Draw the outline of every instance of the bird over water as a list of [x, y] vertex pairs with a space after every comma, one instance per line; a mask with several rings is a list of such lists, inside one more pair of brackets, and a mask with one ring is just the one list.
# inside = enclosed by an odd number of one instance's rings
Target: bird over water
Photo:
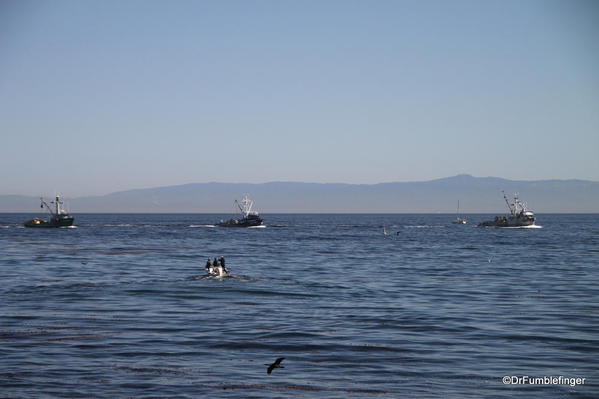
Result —
[[267, 370], [267, 373], [269, 374], [273, 373], [271, 372], [276, 368], [284, 368], [284, 366], [281, 366], [281, 362], [285, 359], [284, 357], [280, 357], [276, 359], [274, 363], [270, 364]]

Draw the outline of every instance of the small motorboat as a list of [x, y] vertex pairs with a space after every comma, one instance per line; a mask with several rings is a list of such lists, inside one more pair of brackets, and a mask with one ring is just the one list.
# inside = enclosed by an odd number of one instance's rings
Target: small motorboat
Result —
[[37, 228], [56, 228], [73, 226], [74, 217], [69, 215], [62, 207], [63, 203], [57, 194], [54, 201], [49, 202], [55, 205], [54, 211], [43, 198], [40, 198], [41, 202], [40, 208], [46, 207], [50, 214], [50, 218], [46, 220], [37, 217], [24, 223], [24, 227]]
[[230, 275], [229, 271], [227, 269], [220, 265], [216, 266], [214, 266], [207, 269], [207, 275], [211, 277], [221, 277], [219, 278], [225, 277], [229, 277]]
[[222, 258], [212, 260], [209, 258], [205, 266], [205, 269], [208, 277], [216, 277], [221, 278], [230, 276], [230, 272], [225, 266], [224, 257], [220, 257]]

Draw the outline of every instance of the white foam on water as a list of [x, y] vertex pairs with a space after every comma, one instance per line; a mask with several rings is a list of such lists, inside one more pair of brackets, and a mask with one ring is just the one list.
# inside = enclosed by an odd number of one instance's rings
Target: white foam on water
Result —
[[134, 225], [130, 224], [105, 224], [102, 226], [107, 227], [130, 227]]
[[507, 227], [503, 227], [501, 228], [510, 229], [538, 229], [543, 227], [539, 225], [531, 225], [529, 226], [521, 226]]

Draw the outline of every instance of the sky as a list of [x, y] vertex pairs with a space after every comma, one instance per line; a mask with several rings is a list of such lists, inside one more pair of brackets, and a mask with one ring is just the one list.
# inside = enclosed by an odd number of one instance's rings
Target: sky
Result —
[[424, 181], [463, 173], [520, 180], [579, 179], [599, 181], [599, 2], [590, 0], [355, 1], [313, 0], [173, 1], [1, 0], [0, 13], [0, 194], [49, 195], [58, 192], [67, 196], [99, 195], [122, 190], [211, 181], [259, 183], [273, 181], [334, 182], [369, 184], [398, 181]]

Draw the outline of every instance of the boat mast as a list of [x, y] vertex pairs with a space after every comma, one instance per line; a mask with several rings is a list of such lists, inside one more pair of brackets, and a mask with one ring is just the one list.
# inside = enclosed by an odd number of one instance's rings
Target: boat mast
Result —
[[253, 205], [253, 201], [250, 200], [247, 194], [246, 194], [242, 200], [244, 215], [246, 217], [251, 213], [251, 209]]
[[61, 207], [64, 203], [59, 199], [61, 198], [57, 195], [55, 198], [55, 200], [50, 202], [50, 204], [54, 204], [55, 206], [55, 211], [53, 211], [49, 204], [45, 201], [44, 201], [43, 197], [40, 197], [41, 204], [40, 207], [43, 208], [45, 207], [52, 216], [55, 217], [64, 213], [65, 213]]
[[516, 193], [514, 197], [515, 205], [515, 211], [518, 213], [524, 212], [526, 209], [525, 205], [521, 202], [517, 194]]
[[251, 209], [254, 202], [249, 199], [248, 195], [245, 195], [243, 199], [241, 200], [241, 204], [239, 201], [235, 200], [235, 202], [240, 210], [240, 211], [246, 218], [251, 213]]
[[514, 209], [507, 198], [504, 191], [502, 189], [503, 196], [506, 203], [511, 214], [514, 215], [515, 213]]
[[60, 205], [64, 204], [61, 202], [59, 197], [58, 194], [55, 198], [55, 201], [52, 202], [55, 203], [56, 211], [56, 215], [60, 215], [62, 210], [61, 209]]

